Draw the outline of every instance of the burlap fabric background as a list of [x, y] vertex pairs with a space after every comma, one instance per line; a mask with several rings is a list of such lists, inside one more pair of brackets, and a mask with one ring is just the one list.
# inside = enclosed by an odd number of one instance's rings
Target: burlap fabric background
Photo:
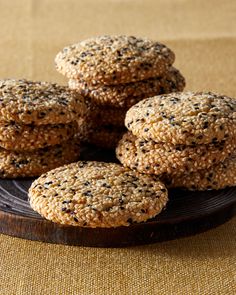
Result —
[[[54, 56], [63, 46], [91, 36], [102, 34], [131, 34], [150, 37], [165, 42], [177, 53], [176, 66], [180, 68], [187, 80], [187, 89], [198, 90], [210, 90], [236, 96], [236, 2], [224, 0], [158, 0], [86, 0], [0, 0], [0, 77], [24, 77], [32, 79], [66, 82], [67, 81], [54, 70]], [[228, 223], [206, 233], [185, 239], [147, 246], [122, 249], [100, 249], [44, 244], [0, 235], [0, 295], [57, 294], [67, 295], [146, 294], [176, 295], [181, 294], [225, 294], [230, 295], [236, 294], [236, 218]]]

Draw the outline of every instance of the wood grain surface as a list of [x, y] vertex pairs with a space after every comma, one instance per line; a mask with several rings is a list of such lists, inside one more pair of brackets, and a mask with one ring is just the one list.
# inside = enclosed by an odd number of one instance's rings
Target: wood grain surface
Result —
[[[111, 228], [107, 229], [101, 228], [94, 229], [69, 226], [64, 226], [53, 223], [44, 219], [29, 207], [27, 191], [33, 180], [34, 179], [18, 179], [16, 180], [0, 180], [0, 232], [8, 235], [45, 242], [72, 245], [78, 245], [98, 247], [120, 247], [152, 243], [174, 239], [195, 234], [217, 226], [227, 221], [236, 214], [236, 187], [216, 191], [214, 190], [202, 192], [192, 192], [174, 189], [169, 192], [169, 202], [165, 210], [155, 218], [144, 223], [134, 224], [128, 227]], [[113, 152], [100, 150], [93, 147], [89, 147], [84, 150], [82, 155], [82, 159], [116, 161]]]

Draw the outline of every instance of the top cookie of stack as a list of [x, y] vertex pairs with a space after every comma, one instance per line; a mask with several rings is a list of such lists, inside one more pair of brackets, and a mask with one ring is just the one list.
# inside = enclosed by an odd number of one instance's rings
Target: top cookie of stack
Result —
[[92, 38], [65, 48], [56, 56], [55, 62], [58, 71], [69, 78], [69, 86], [88, 98], [91, 104], [90, 113], [87, 121], [95, 122], [90, 126], [94, 129], [90, 136], [90, 140], [101, 144], [105, 141], [115, 146], [116, 142], [109, 140], [121, 135], [124, 131], [124, 122], [125, 114], [129, 107], [143, 99], [154, 95], [176, 91], [182, 91], [185, 85], [185, 80], [179, 71], [171, 66], [175, 59], [174, 53], [166, 46], [158, 42], [131, 36], [100, 36], [102, 37]]
[[71, 140], [77, 132], [78, 128], [76, 120], [85, 113], [85, 105], [82, 97], [66, 87], [51, 83], [45, 82], [35, 82], [24, 80], [17, 80], [9, 79], [0, 81], [0, 172], [1, 177], [12, 177], [37, 176], [49, 170], [61, 165], [77, 160], [79, 152], [77, 140]]

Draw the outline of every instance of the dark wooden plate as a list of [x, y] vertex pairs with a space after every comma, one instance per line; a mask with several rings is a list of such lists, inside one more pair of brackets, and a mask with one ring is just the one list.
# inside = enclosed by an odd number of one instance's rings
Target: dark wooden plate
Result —
[[[101, 228], [93, 229], [59, 225], [46, 220], [31, 209], [27, 200], [27, 191], [33, 179], [19, 179], [17, 180], [0, 180], [0, 232], [9, 235], [27, 239], [60, 244], [89, 246], [100, 247], [119, 247], [152, 243], [169, 240], [191, 235], [202, 232], [226, 222], [236, 214], [236, 187], [217, 191], [191, 192], [180, 190], [173, 190], [169, 192], [169, 202], [165, 211], [155, 218], [144, 223], [134, 224], [128, 227], [124, 227], [105, 229]], [[112, 152], [97, 150], [91, 149], [85, 149], [82, 155], [84, 159], [98, 160], [115, 161], [114, 155]]]

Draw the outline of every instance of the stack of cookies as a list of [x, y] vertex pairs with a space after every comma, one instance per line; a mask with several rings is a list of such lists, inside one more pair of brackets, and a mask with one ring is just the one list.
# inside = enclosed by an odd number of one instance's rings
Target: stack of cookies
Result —
[[139, 38], [131, 36], [100, 36], [102, 37], [92, 38], [65, 48], [57, 55], [55, 59], [57, 70], [64, 75], [69, 78], [69, 87], [75, 90], [86, 98], [89, 106], [85, 121], [88, 128], [88, 132], [87, 141], [101, 147], [110, 148], [114, 148], [124, 132], [126, 131], [124, 124], [125, 114], [130, 107], [141, 100], [159, 94], [167, 93], [184, 90], [185, 80], [179, 71], [172, 66], [175, 59], [174, 53], [167, 47], [163, 44], [146, 39]]
[[85, 113], [85, 105], [82, 97], [66, 87], [55, 84], [44, 82], [33, 82], [25, 80], [9, 80], [0, 80], [0, 176], [4, 178], [29, 177], [37, 176], [51, 169], [77, 160], [79, 155], [79, 140], [73, 137], [78, 133], [78, 125], [76, 120]]
[[126, 127], [130, 130], [123, 137], [119, 143], [116, 152], [118, 158], [122, 164], [143, 173], [157, 175], [167, 183], [169, 187], [181, 187], [192, 190], [220, 189], [229, 186], [236, 186], [236, 156], [235, 152], [236, 142], [236, 100], [232, 98], [211, 93], [202, 93], [184, 92], [157, 96], [143, 100], [132, 107], [128, 110], [125, 121]]

